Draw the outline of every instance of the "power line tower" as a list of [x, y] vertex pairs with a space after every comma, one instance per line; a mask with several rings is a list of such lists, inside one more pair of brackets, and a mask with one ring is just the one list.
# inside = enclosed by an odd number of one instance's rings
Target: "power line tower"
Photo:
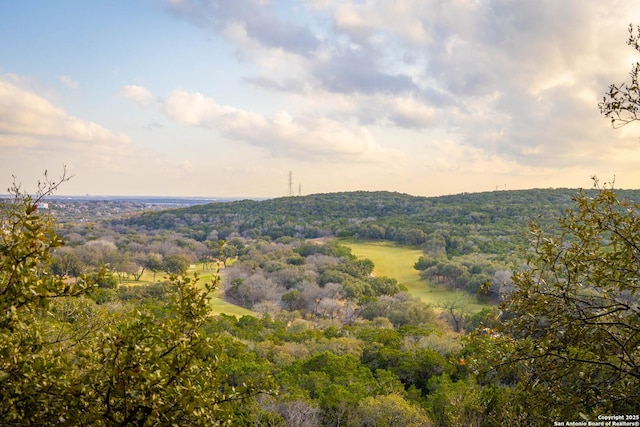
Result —
[[291, 197], [292, 195], [293, 197], [293, 176], [292, 171], [289, 171], [288, 180], [288, 191], [287, 196]]

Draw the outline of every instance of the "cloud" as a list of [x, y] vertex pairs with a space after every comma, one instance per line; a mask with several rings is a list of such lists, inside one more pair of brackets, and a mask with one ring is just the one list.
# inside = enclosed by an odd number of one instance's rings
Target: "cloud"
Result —
[[[334, 4], [333, 16], [335, 28], [338, 32], [347, 34], [354, 40], [361, 44], [369, 44], [372, 38], [379, 37], [383, 34], [393, 35], [403, 42], [415, 46], [424, 46], [433, 40], [426, 27], [430, 21], [429, 17], [442, 8], [441, 2], [426, 0], [406, 0], [402, 2], [387, 1], [379, 2], [368, 1], [360, 2], [342, 2]], [[461, 7], [463, 2], [454, 2]]]
[[196, 93], [176, 90], [167, 97], [164, 106], [165, 113], [172, 120], [188, 125], [201, 127], [217, 131], [229, 138], [239, 140], [263, 148], [275, 156], [288, 157], [305, 160], [322, 160], [364, 162], [378, 161], [398, 155], [395, 151], [388, 150], [377, 144], [369, 131], [365, 127], [347, 126], [340, 122], [326, 118], [308, 117], [294, 118], [285, 111], [278, 112], [269, 118], [257, 113], [222, 105], [200, 93]]
[[143, 126], [146, 130], [152, 131], [161, 129], [164, 127], [163, 124], [154, 119], [151, 119], [148, 123]]
[[60, 75], [57, 77], [60, 83], [69, 88], [76, 89], [79, 87], [78, 82], [74, 80], [70, 77], [65, 75]]
[[433, 126], [437, 115], [436, 110], [432, 107], [411, 97], [398, 97], [389, 101], [387, 109], [388, 113], [388, 119], [396, 126], [407, 128], [424, 128]]
[[141, 86], [135, 85], [128, 85], [121, 88], [118, 94], [122, 97], [130, 99], [140, 106], [143, 107], [148, 107], [154, 100], [155, 102], [155, 97], [145, 88]]
[[[415, 90], [397, 87], [391, 92], [433, 111], [452, 137], [469, 146], [533, 167], [563, 167], [586, 162], [593, 164], [603, 158], [612, 159], [615, 144], [627, 145], [620, 135], [613, 135], [599, 116], [596, 105], [607, 84], [601, 77], [603, 73], [610, 73], [615, 52], [624, 49], [626, 21], [631, 12], [626, 4], [607, 5], [594, 1], [575, 1], [546, 3], [530, 0], [518, 2], [496, 0], [481, 2], [460, 0], [444, 2], [419, 0], [402, 2], [342, 2], [332, 9], [336, 30], [348, 36], [353, 44], [368, 56], [363, 67], [372, 70], [395, 63], [395, 75], [410, 77]], [[390, 119], [389, 108], [377, 110], [380, 117], [386, 113], [391, 125], [405, 127], [412, 122]], [[343, 67], [340, 76], [346, 82], [358, 73]], [[410, 58], [422, 68], [417, 70], [404, 58]], [[372, 87], [383, 88], [385, 80], [381, 80]], [[335, 62], [344, 58], [332, 57]], [[400, 52], [394, 58], [393, 50]]]
[[[403, 47], [392, 43], [386, 46], [387, 40], [374, 41], [354, 40], [354, 34], [341, 31], [338, 21], [334, 22], [334, 27], [326, 27], [326, 23], [316, 22], [322, 17], [309, 15], [304, 7], [284, 6], [276, 7], [270, 2], [254, 0], [242, 0], [234, 2], [213, 1], [205, 3], [192, 0], [185, 0], [178, 3], [169, 2], [168, 6], [174, 13], [187, 19], [197, 25], [211, 30], [235, 45], [242, 60], [253, 62], [263, 69], [258, 76], [246, 76], [243, 80], [270, 90], [301, 93], [315, 88], [339, 93], [383, 93], [396, 94], [421, 91], [406, 66], [397, 67], [395, 62], [396, 56], [407, 51]], [[348, 35], [353, 40], [344, 40], [343, 34]], [[362, 16], [365, 21], [370, 16]]]
[[311, 66], [313, 77], [321, 83], [322, 87], [333, 92], [352, 93], [358, 92], [369, 93], [407, 93], [418, 89], [409, 75], [399, 73], [392, 73], [379, 69], [379, 65], [375, 61], [375, 56], [369, 51], [364, 51], [360, 49], [347, 49], [342, 52], [329, 57], [320, 59]]
[[103, 127], [93, 122], [88, 122], [68, 114], [61, 108], [54, 106], [51, 102], [30, 90], [19, 86], [18, 80], [9, 76], [0, 76], [0, 147], [6, 148], [15, 147], [30, 149], [61, 150], [82, 147], [93, 149], [121, 146], [130, 143], [128, 136], [115, 134]]
[[180, 1], [170, 1], [168, 5], [174, 13], [187, 19], [202, 27], [209, 28], [220, 33], [228, 32], [230, 24], [241, 29], [252, 40], [267, 48], [275, 48], [302, 55], [310, 53], [318, 47], [319, 42], [312, 32], [305, 26], [279, 18], [272, 3], [258, 0], [237, 0], [233, 1], [215, 0], [204, 2], [193, 0], [184, 0]]
[[308, 87], [304, 80], [292, 78], [286, 78], [280, 81], [280, 80], [265, 76], [258, 76], [254, 77], [247, 77], [243, 78], [244, 81], [270, 91], [298, 93], [303, 93]]
[[[243, 81], [306, 106], [307, 110], [287, 126], [302, 126], [304, 117], [323, 117], [331, 123], [349, 123], [353, 138], [362, 126], [410, 129], [417, 132], [438, 127], [442, 133], [466, 147], [528, 167], [568, 167], [586, 163], [590, 165], [615, 158], [621, 147], [631, 147], [628, 137], [619, 132], [614, 135], [597, 111], [597, 102], [611, 80], [624, 79], [629, 65], [622, 61], [632, 52], [624, 45], [629, 18], [640, 14], [640, 5], [618, 0], [606, 3], [595, 0], [569, 0], [561, 2], [541, 2], [537, 0], [402, 0], [347, 0], [339, 2], [308, 0], [301, 5], [245, 0], [234, 2], [185, 0], [173, 6], [173, 11], [215, 32], [237, 48], [242, 59], [253, 63], [256, 75], [242, 77]], [[239, 130], [222, 130], [274, 151], [276, 146]], [[259, 117], [263, 131], [288, 128], [274, 125], [274, 118]], [[292, 153], [302, 144], [286, 143], [281, 151]], [[324, 127], [315, 119], [316, 129]]]

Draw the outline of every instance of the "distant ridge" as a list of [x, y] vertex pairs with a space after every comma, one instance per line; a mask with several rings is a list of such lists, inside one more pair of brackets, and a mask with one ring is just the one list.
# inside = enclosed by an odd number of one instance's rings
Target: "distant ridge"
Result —
[[[533, 189], [529, 190], [501, 190], [479, 193], [465, 193], [447, 196], [425, 197], [385, 191], [361, 191], [317, 194], [261, 200], [240, 200], [221, 203], [217, 202], [135, 215], [118, 221], [123, 225], [135, 228], [142, 227], [147, 230], [172, 230], [198, 240], [204, 240], [214, 230], [222, 238], [235, 235], [247, 237], [269, 236], [273, 239], [285, 236], [307, 238], [334, 236], [389, 240], [407, 244], [422, 244], [428, 236], [438, 232], [444, 236], [456, 234], [462, 235], [477, 234], [479, 240], [489, 241], [505, 234], [521, 241], [531, 219], [545, 225], [555, 220], [573, 205], [572, 198], [578, 194], [578, 189]], [[615, 190], [621, 199], [640, 203], [640, 190]], [[598, 190], [584, 190], [595, 195]], [[462, 228], [465, 232], [455, 231]]]
[[[203, 204], [214, 203], [224, 203], [241, 200], [245, 200], [248, 198], [238, 197], [195, 197], [173, 196], [129, 196], [107, 195], [50, 195], [44, 199], [49, 202], [73, 203], [102, 202], [125, 202], [170, 207], [185, 207]], [[6, 199], [14, 196], [7, 194], [0, 194], [0, 199]], [[252, 200], [265, 200], [265, 198], [256, 198]]]
[[144, 203], [167, 204], [193, 205], [197, 204], [217, 202], [224, 202], [238, 200], [242, 198], [208, 197], [192, 197], [170, 196], [129, 196], [107, 195], [53, 195], [46, 198], [52, 201], [112, 201], [117, 202], [124, 201]]

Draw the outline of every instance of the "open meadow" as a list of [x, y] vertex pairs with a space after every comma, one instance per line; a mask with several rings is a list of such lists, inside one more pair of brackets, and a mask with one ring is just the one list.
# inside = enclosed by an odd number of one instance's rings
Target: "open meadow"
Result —
[[368, 241], [347, 239], [340, 242], [350, 248], [353, 254], [359, 258], [369, 258], [375, 265], [374, 274], [395, 278], [401, 284], [407, 287], [408, 293], [419, 298], [425, 303], [435, 307], [441, 306], [455, 301], [465, 312], [474, 313], [488, 306], [477, 298], [461, 291], [453, 291], [441, 285], [432, 284], [421, 279], [418, 271], [412, 267], [422, 254], [422, 250], [412, 247], [399, 245], [384, 241]]
[[[239, 317], [246, 315], [256, 315], [256, 313], [237, 305], [224, 301], [223, 294], [222, 283], [216, 289], [211, 296], [210, 304], [213, 314], [222, 314], [233, 315]], [[193, 277], [196, 272], [198, 275], [200, 285], [210, 280], [217, 274], [223, 274], [223, 270], [218, 271], [218, 267], [210, 268], [204, 268], [204, 264], [200, 263], [191, 266], [187, 271], [188, 277]], [[154, 274], [149, 271], [145, 271], [139, 281], [129, 280], [120, 281], [119, 284], [130, 285], [134, 285], [149, 284], [162, 279], [165, 273], [160, 273]]]
[[[453, 291], [444, 286], [427, 282], [421, 279], [418, 271], [413, 268], [414, 264], [422, 254], [421, 250], [413, 247], [400, 245], [384, 241], [370, 241], [346, 239], [340, 242], [351, 249], [353, 254], [359, 258], [369, 258], [375, 265], [374, 274], [395, 278], [398, 282], [406, 287], [409, 293], [435, 308], [454, 302], [467, 313], [474, 313], [489, 305], [463, 291]], [[253, 315], [257, 313], [224, 300], [222, 286], [219, 286], [214, 292], [211, 299], [211, 307], [214, 314], [221, 314], [234, 315], [240, 317], [244, 315]], [[224, 274], [224, 270], [218, 271], [217, 267], [209, 268], [200, 263], [191, 266], [187, 272], [190, 277], [197, 273], [201, 284], [212, 279], [215, 274]], [[146, 270], [138, 281], [130, 280], [121, 281], [120, 284], [131, 285], [147, 284], [162, 279], [163, 273], [154, 274]]]

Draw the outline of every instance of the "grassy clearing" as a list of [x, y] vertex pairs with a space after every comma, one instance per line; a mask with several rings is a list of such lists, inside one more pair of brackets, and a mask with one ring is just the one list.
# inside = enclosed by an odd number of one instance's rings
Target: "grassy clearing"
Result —
[[[256, 313], [243, 307], [227, 302], [223, 297], [224, 293], [221, 282], [217, 289], [212, 293], [210, 303], [213, 314], [222, 314], [233, 315], [239, 317], [246, 315], [251, 315], [255, 317]], [[219, 272], [217, 268], [213, 269], [204, 269], [202, 264], [198, 264], [188, 270], [188, 275], [192, 276], [193, 274], [197, 272], [199, 276], [200, 283], [204, 283], [211, 280], [214, 275], [222, 275], [224, 271], [222, 268]]]
[[409, 293], [419, 298], [424, 302], [432, 306], [439, 306], [455, 301], [468, 313], [474, 313], [488, 306], [475, 297], [460, 291], [453, 291], [441, 285], [430, 284], [420, 279], [419, 272], [412, 267], [422, 254], [420, 249], [380, 241], [342, 240], [341, 243], [350, 248], [356, 257], [370, 259], [375, 265], [374, 274], [395, 278], [401, 284], [407, 287]]
[[[222, 314], [233, 315], [239, 317], [246, 315], [256, 315], [256, 313], [242, 307], [230, 303], [224, 300], [222, 286], [220, 285], [211, 295], [210, 304], [213, 314]], [[202, 264], [197, 264], [188, 269], [187, 274], [191, 278], [196, 272], [199, 277], [199, 283], [204, 283], [211, 280], [215, 274], [222, 275], [225, 270], [211, 269], [205, 269]], [[161, 280], [167, 276], [163, 273], [156, 273], [154, 279], [154, 274], [149, 271], [145, 271], [139, 281], [129, 280], [120, 281], [119, 284], [130, 285], [134, 285], [149, 284]]]

